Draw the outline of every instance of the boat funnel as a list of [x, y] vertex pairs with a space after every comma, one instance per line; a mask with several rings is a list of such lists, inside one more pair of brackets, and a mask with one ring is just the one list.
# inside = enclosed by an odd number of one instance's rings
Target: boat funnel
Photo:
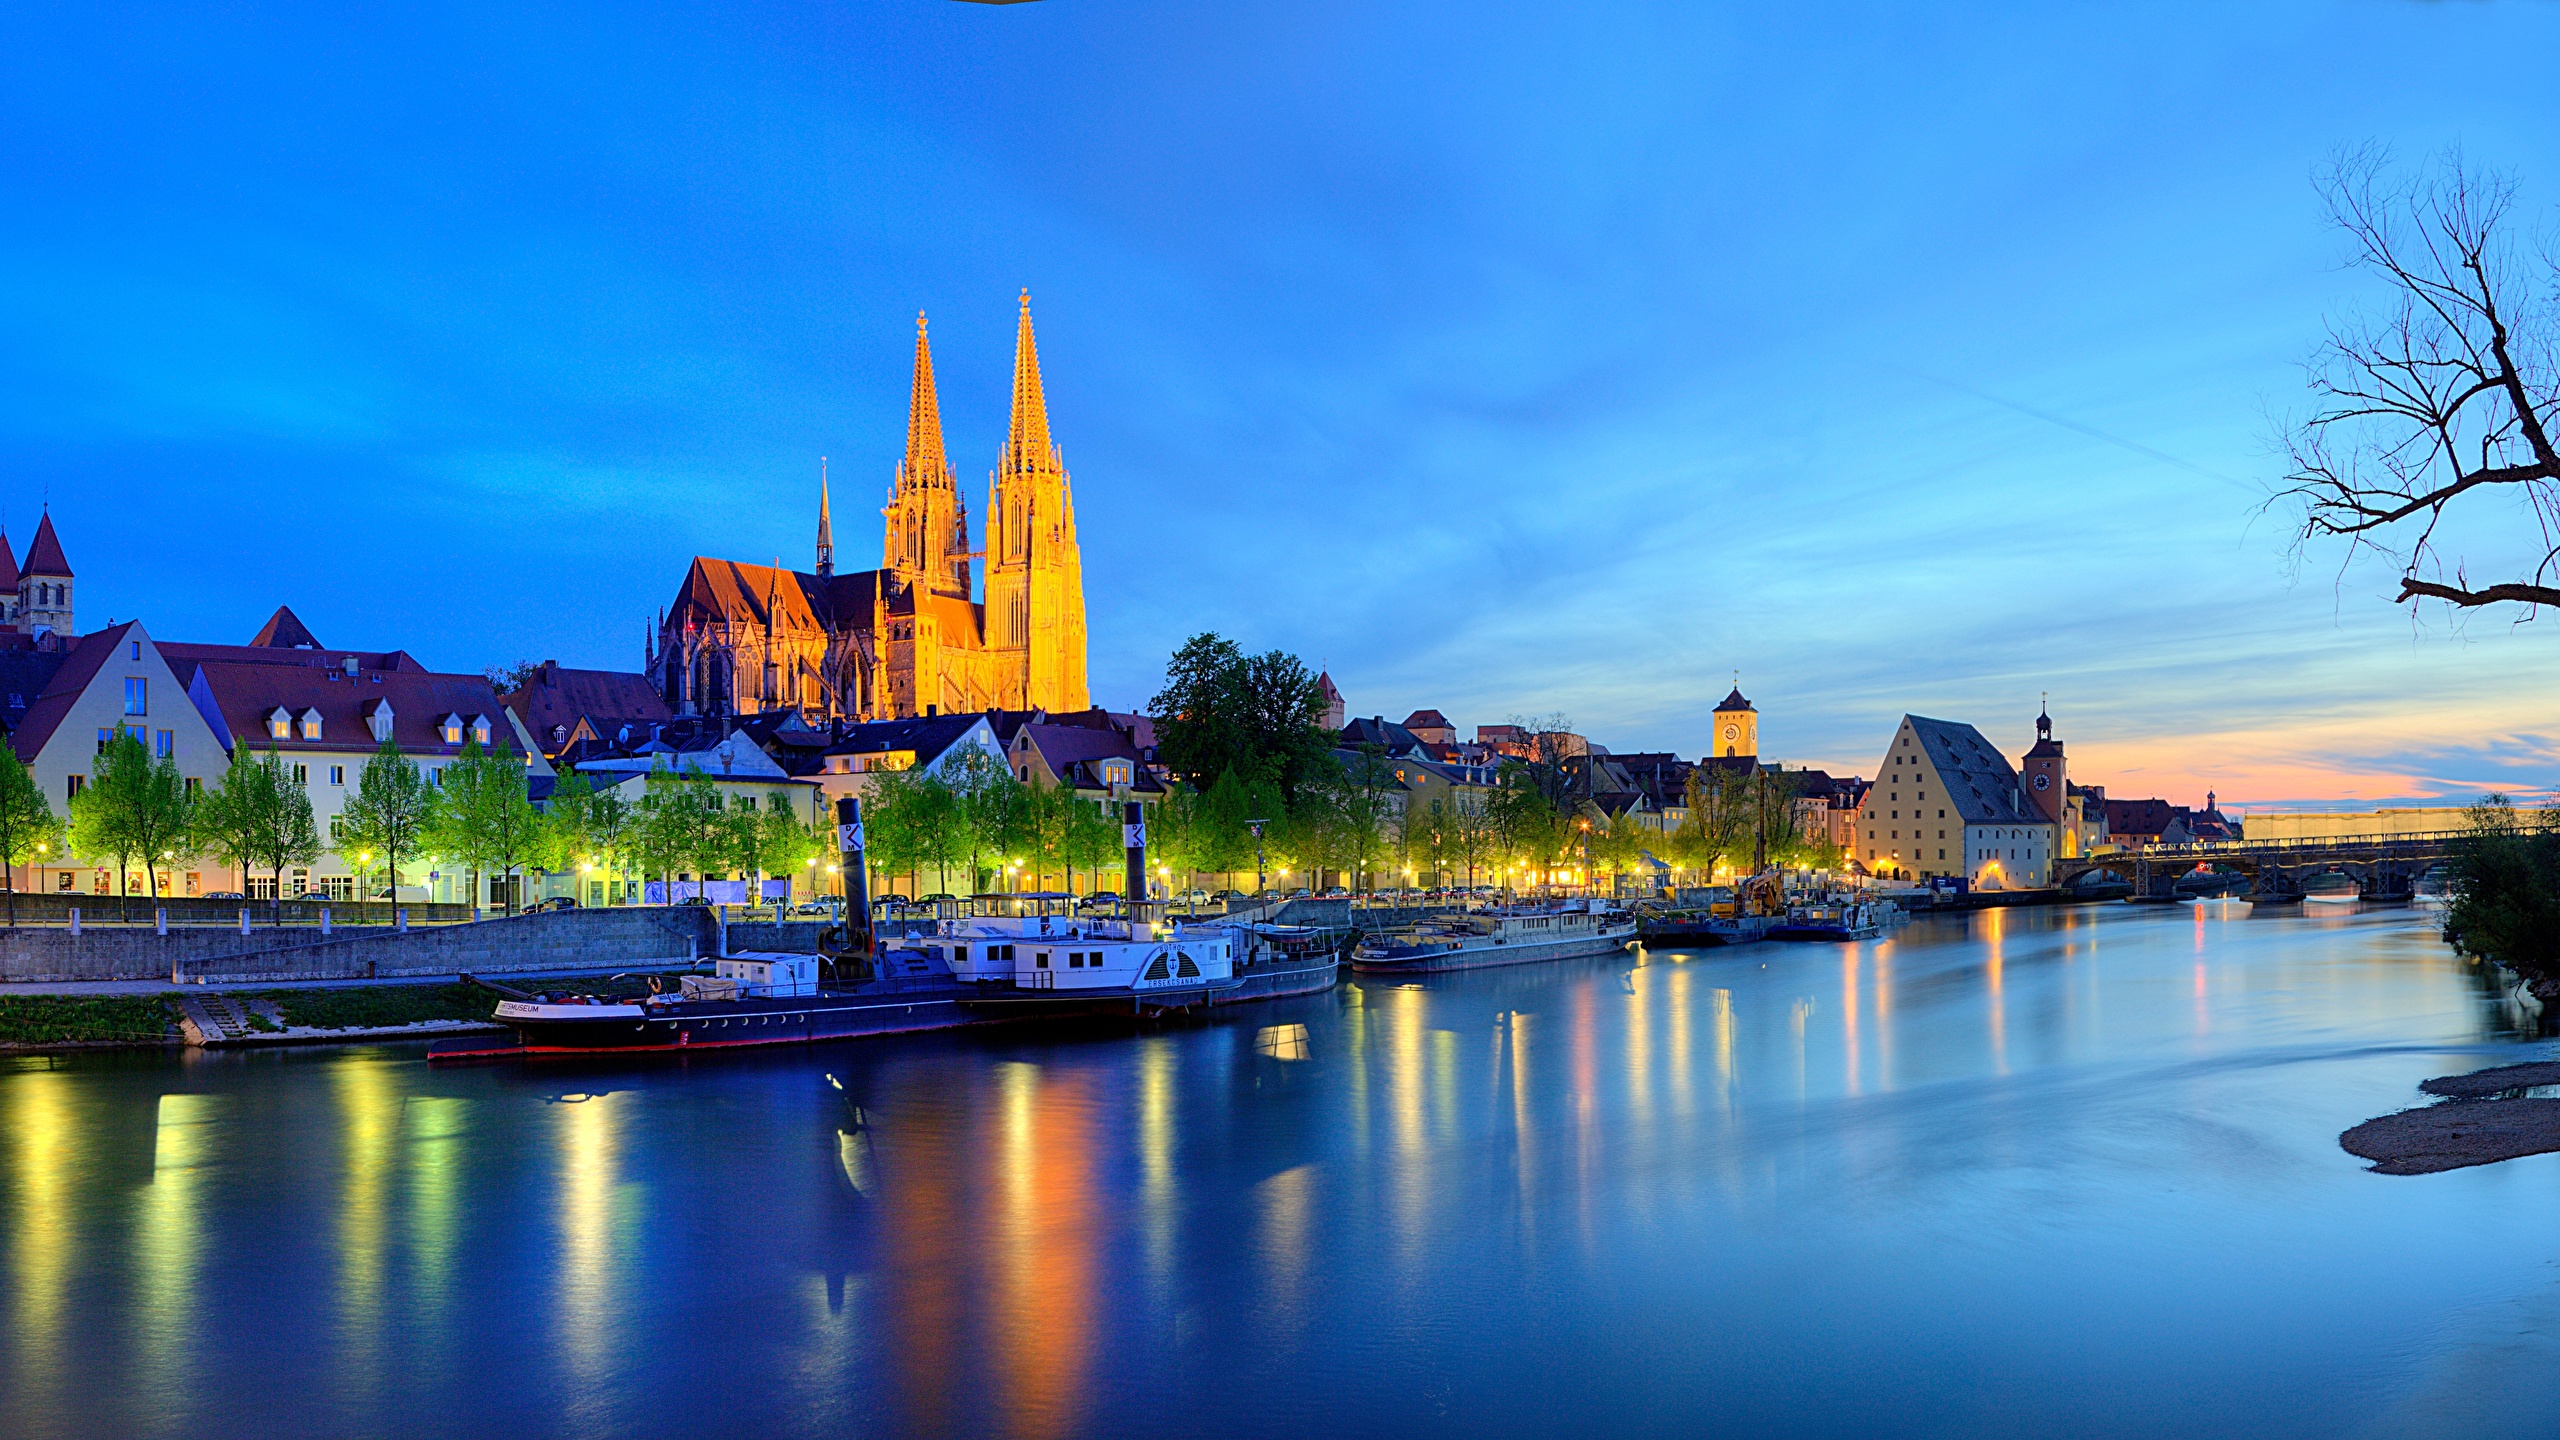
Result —
[[1127, 904], [1134, 907], [1148, 898], [1144, 812], [1140, 801], [1126, 801], [1123, 808], [1123, 827], [1125, 860], [1124, 897]]
[[860, 798], [846, 797], [836, 801], [836, 812], [847, 950], [867, 956], [874, 952], [865, 858], [865, 839]]

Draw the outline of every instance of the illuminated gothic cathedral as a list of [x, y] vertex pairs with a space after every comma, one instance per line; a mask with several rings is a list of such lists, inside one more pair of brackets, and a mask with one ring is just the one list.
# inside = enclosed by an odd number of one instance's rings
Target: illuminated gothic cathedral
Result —
[[[647, 674], [677, 714], [726, 716], [795, 709], [806, 721], [883, 719], [1006, 708], [1076, 711], [1088, 708], [1085, 617], [1079, 552], [1069, 477], [1050, 438], [1026, 290], [1019, 317], [1009, 432], [990, 484], [985, 551], [972, 549], [968, 513], [946, 456], [924, 319], [919, 315], [906, 446], [885, 509], [884, 561], [878, 570], [836, 574], [829, 503], [823, 476], [814, 573], [696, 556], [647, 651]], [[985, 562], [983, 598], [977, 596], [973, 568]]]

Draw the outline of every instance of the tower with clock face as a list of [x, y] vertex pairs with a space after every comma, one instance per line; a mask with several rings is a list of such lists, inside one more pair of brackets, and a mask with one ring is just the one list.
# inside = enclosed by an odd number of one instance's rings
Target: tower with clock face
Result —
[[[2022, 760], [2020, 778], [2028, 800], [2047, 819], [2059, 825], [2063, 822], [2068, 788], [2063, 745], [2053, 737], [2050, 714], [2041, 710], [2036, 722], [2037, 741]], [[2067, 847], [2056, 854], [2071, 853]]]
[[1738, 684], [1714, 710], [1711, 754], [1720, 758], [1756, 758], [1758, 745], [1756, 708], [1739, 692]]

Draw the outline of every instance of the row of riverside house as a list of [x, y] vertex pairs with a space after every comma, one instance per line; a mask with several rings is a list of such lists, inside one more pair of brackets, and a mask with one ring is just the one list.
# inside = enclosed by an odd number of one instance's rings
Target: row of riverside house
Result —
[[[2103, 786], [2072, 783], [2048, 713], [2035, 717], [2036, 740], [2014, 765], [1973, 725], [1906, 714], [1897, 726], [1872, 780], [1762, 762], [1759, 756], [1759, 712], [1736, 686], [1710, 714], [1711, 752], [1692, 760], [1670, 753], [1613, 753], [1582, 735], [1513, 724], [1479, 726], [1470, 741], [1438, 709], [1415, 710], [1400, 725], [1375, 716], [1341, 724], [1342, 753], [1382, 755], [1413, 807], [1445, 793], [1454, 809], [1481, 808], [1508, 762], [1544, 761], [1560, 767], [1573, 806], [1592, 826], [1631, 818], [1640, 829], [1666, 835], [1686, 822], [1690, 776], [1702, 770], [1761, 771], [1787, 785], [1799, 835], [1838, 848], [1848, 873], [1904, 880], [1960, 879], [1980, 888], [2032, 888], [2052, 884], [2056, 862], [2152, 844], [2239, 837], [2242, 822], [2221, 813], [2212, 794], [2198, 810], [2160, 800], [2110, 800]], [[1326, 676], [1327, 699], [1339, 696]], [[1655, 870], [1671, 868], [1647, 855]]]
[[[315, 820], [327, 836], [380, 744], [390, 738], [433, 782], [471, 744], [526, 755], [531, 783], [547, 782], [551, 770], [483, 676], [431, 672], [405, 652], [366, 652], [323, 648], [291, 612], [281, 608], [247, 645], [160, 642], [138, 621], [123, 621], [85, 635], [70, 635], [67, 611], [52, 629], [0, 631], [0, 683], [10, 743], [59, 816], [87, 783], [98, 756], [119, 729], [135, 733], [154, 757], [174, 761], [191, 792], [217, 785], [238, 746], [274, 751], [311, 795]], [[161, 857], [150, 874], [116, 875], [112, 859], [47, 854], [21, 872], [23, 888], [39, 892], [100, 895], [126, 892], [189, 896], [236, 893], [264, 899], [278, 877], [238, 874], [208, 857]], [[281, 877], [287, 898], [314, 890], [337, 900], [354, 897], [357, 879], [338, 855], [328, 854]], [[433, 873], [424, 898], [469, 904], [468, 884], [460, 876]]]

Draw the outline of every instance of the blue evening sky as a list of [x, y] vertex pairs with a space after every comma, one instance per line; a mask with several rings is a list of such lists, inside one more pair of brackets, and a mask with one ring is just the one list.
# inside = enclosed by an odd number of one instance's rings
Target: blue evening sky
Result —
[[1173, 644], [1204, 627], [1330, 665], [1359, 714], [1439, 707], [1465, 726], [1557, 711], [1613, 749], [1705, 749], [1707, 708], [1740, 670], [1772, 757], [1869, 772], [1902, 711], [1972, 720], [2014, 753], [2045, 690], [2081, 777], [2130, 793], [2271, 803], [2547, 791], [2555, 782], [2554, 625], [2408, 616], [2383, 572], [2287, 569], [2281, 519], [2252, 517], [2324, 316], [2374, 297], [2322, 223], [2310, 176], [2341, 147], [2381, 141], [2413, 161], [2448, 146], [2521, 176], [2534, 226], [2560, 201], [2560, 111], [2508, 61], [2560, 53], [2560, 6], [2349, 1], [2193, 8], [1104, 4], [845, 0], [819, 5], [14, 7], [0, 29], [0, 503], [21, 550], [47, 495], [80, 580], [84, 626], [138, 614], [162, 637], [233, 641], [287, 602], [330, 644], [406, 647], [441, 669], [527, 658], [627, 669], [693, 553], [809, 564], [818, 456], [829, 456], [847, 568], [876, 561], [879, 500], [899, 453], [913, 315], [931, 314], [949, 445], [977, 513], [1002, 434], [1015, 292], [1031, 288], [1052, 411], [1079, 501], [1098, 701], [1143, 705]]

